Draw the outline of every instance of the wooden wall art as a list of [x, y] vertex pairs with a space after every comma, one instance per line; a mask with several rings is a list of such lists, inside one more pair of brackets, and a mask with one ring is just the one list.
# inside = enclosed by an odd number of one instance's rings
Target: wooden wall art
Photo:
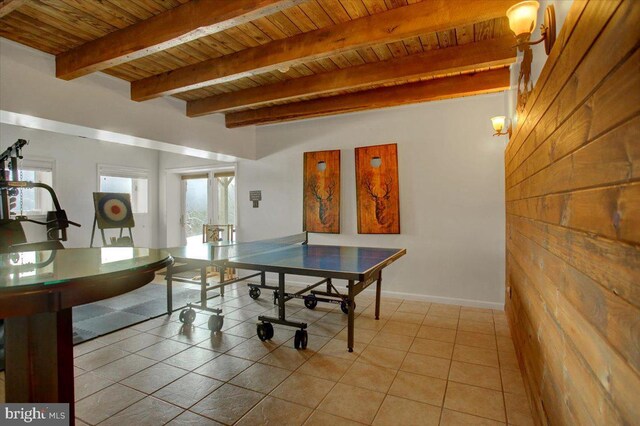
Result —
[[303, 230], [318, 233], [340, 233], [340, 150], [304, 152], [304, 190], [303, 203], [304, 207], [303, 216]]
[[363, 234], [400, 234], [399, 191], [397, 150], [397, 144], [388, 144], [384, 145], [355, 148], [358, 233]]

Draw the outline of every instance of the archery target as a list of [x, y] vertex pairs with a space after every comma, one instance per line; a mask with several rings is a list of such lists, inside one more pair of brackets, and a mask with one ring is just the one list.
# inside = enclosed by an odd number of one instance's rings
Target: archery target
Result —
[[131, 206], [130, 194], [124, 193], [94, 193], [94, 202], [98, 226], [100, 229], [119, 228], [134, 227], [134, 221]]
[[105, 217], [114, 222], [120, 222], [126, 217], [128, 213], [128, 209], [122, 201], [118, 199], [110, 199], [103, 203], [102, 210]]

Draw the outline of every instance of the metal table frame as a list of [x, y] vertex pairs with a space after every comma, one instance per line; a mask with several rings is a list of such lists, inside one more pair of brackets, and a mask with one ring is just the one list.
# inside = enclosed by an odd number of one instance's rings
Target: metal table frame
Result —
[[[249, 283], [249, 286], [268, 289], [276, 289], [267, 285], [264, 271], [246, 276], [225, 280], [226, 268], [217, 266], [212, 260], [194, 259], [178, 256], [174, 256], [175, 264], [167, 268], [167, 272], [165, 277], [167, 284], [167, 314], [173, 313], [173, 303], [172, 296], [173, 282], [181, 282], [185, 283], [196, 284], [194, 280], [174, 276], [175, 274], [198, 269], [200, 272], [200, 279], [198, 283], [200, 286], [200, 300], [193, 302], [189, 302], [186, 309], [193, 308], [203, 311], [210, 312], [221, 317], [222, 310], [208, 306], [208, 300], [223, 296], [225, 287], [232, 284], [245, 281], [260, 276], [260, 284]], [[207, 280], [207, 268], [212, 267], [217, 268], [220, 275], [220, 282], [217, 284], [210, 284]], [[217, 294], [210, 295], [209, 293], [218, 290]]]
[[[262, 273], [269, 272], [278, 274], [278, 296], [277, 300], [278, 310], [278, 317], [259, 316], [258, 320], [304, 329], [308, 327], [306, 323], [293, 322], [286, 319], [286, 312], [285, 305], [286, 301], [291, 299], [286, 292], [286, 275], [313, 276], [325, 278], [294, 294], [299, 295], [313, 291], [317, 286], [327, 283], [327, 292], [316, 291], [312, 293], [344, 299], [348, 307], [348, 340], [347, 344], [349, 352], [353, 351], [354, 341], [355, 297], [376, 281], [375, 319], [379, 319], [380, 303], [382, 280], [382, 270], [407, 252], [403, 249], [398, 251], [395, 255], [376, 265], [363, 273], [351, 273], [339, 271], [315, 270], [265, 265], [257, 265], [248, 263], [227, 260], [217, 263], [222, 267], [251, 270], [258, 270]], [[346, 297], [337, 292], [332, 284], [332, 279], [343, 279], [348, 281], [347, 289], [348, 293]]]
[[[348, 319], [348, 339], [347, 344], [349, 352], [353, 351], [354, 341], [355, 297], [376, 281], [375, 318], [379, 319], [382, 278], [382, 270], [407, 252], [403, 249], [399, 249], [396, 253], [365, 271], [357, 273], [353, 272], [337, 271], [269, 265], [260, 265], [241, 261], [242, 257], [237, 261], [226, 259], [217, 260], [213, 259], [191, 259], [172, 253], [176, 263], [184, 265], [170, 267], [167, 272], [167, 307], [168, 313], [172, 313], [172, 281], [193, 281], [172, 277], [178, 272], [201, 268], [201, 299], [199, 303], [189, 304], [194, 307], [220, 315], [221, 310], [207, 307], [207, 300], [211, 298], [224, 295], [224, 287], [231, 284], [248, 280], [260, 276], [260, 284], [249, 283], [249, 287], [275, 290], [274, 302], [278, 307], [278, 317], [259, 316], [258, 320], [264, 323], [273, 323], [298, 328], [304, 331], [307, 327], [307, 323], [290, 321], [286, 317], [286, 302], [294, 298], [308, 298], [310, 294], [318, 301], [332, 303], [346, 303]], [[286, 293], [286, 275], [319, 277], [323, 279], [293, 293]], [[253, 274], [224, 281], [224, 274], [227, 269], [241, 269], [253, 271], [259, 271]], [[218, 268], [221, 282], [216, 285], [207, 285], [206, 278], [206, 268], [212, 266]], [[347, 280], [347, 294], [341, 294], [332, 283], [336, 279]], [[278, 286], [267, 285], [265, 276], [266, 272], [278, 274]], [[207, 293], [216, 289], [220, 290], [219, 294], [209, 297]], [[326, 283], [326, 291], [320, 291], [315, 289]], [[306, 236], [301, 245], [308, 245]]]

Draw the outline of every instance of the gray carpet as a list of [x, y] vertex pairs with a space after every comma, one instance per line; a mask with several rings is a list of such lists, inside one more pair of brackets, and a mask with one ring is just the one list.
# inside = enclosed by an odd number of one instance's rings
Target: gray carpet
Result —
[[[166, 314], [166, 288], [164, 284], [151, 283], [131, 292], [109, 299], [73, 308], [73, 322], [74, 344], [89, 340], [97, 337], [146, 320]], [[199, 299], [199, 290], [174, 284], [173, 291], [173, 305], [176, 309]]]

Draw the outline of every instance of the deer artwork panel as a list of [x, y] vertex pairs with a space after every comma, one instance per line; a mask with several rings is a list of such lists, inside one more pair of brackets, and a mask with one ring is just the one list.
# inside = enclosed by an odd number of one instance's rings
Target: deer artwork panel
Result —
[[304, 152], [303, 209], [303, 230], [316, 233], [340, 233], [340, 150], [335, 150], [328, 151]]
[[400, 234], [399, 193], [397, 144], [387, 144], [374, 146], [355, 148], [357, 206], [358, 234]]

